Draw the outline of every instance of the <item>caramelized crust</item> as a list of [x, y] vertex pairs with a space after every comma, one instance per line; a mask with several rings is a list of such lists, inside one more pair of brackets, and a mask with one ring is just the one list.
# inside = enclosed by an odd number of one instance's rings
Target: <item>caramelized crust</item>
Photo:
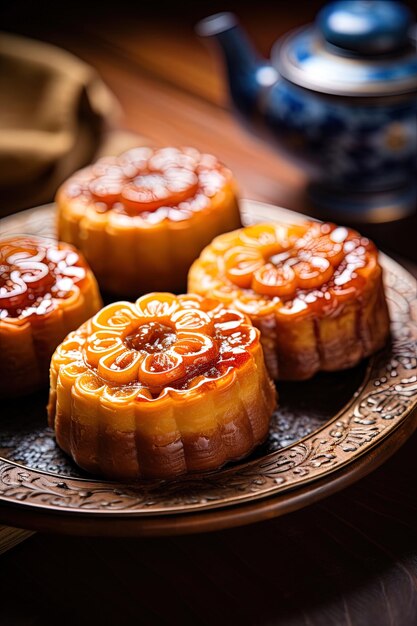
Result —
[[81, 249], [96, 275], [101, 288], [115, 294], [135, 297], [140, 293], [156, 290], [184, 291], [189, 266], [215, 235], [241, 226], [236, 194], [236, 186], [231, 172], [214, 157], [190, 148], [167, 148], [156, 150], [144, 147], [131, 150], [118, 157], [105, 158], [75, 174], [59, 190], [57, 196], [59, 237]]
[[68, 333], [86, 320], [100, 308], [101, 300], [95, 279], [82, 257], [72, 246], [37, 237], [22, 236], [0, 240], [0, 396], [9, 396], [28, 393], [47, 383], [50, 359], [56, 347]]
[[244, 314], [224, 308], [219, 302], [193, 295], [175, 296], [169, 293], [154, 293], [139, 298], [136, 303], [118, 302], [107, 306], [76, 331], [69, 334], [52, 357], [50, 375], [49, 423], [55, 430], [57, 442], [64, 451], [71, 455], [77, 464], [88, 471], [117, 479], [166, 478], [192, 471], [216, 469], [228, 461], [244, 457], [267, 436], [270, 418], [276, 403], [276, 393], [265, 366], [258, 332]]
[[307, 222], [303, 225], [267, 224], [254, 225], [218, 237], [207, 247], [190, 269], [188, 285], [190, 291], [215, 297], [226, 305], [230, 305], [250, 316], [254, 325], [260, 329], [266, 362], [272, 378], [300, 380], [309, 378], [320, 370], [332, 371], [351, 367], [383, 346], [389, 334], [389, 320], [377, 250], [372, 242], [350, 229], [326, 223]]

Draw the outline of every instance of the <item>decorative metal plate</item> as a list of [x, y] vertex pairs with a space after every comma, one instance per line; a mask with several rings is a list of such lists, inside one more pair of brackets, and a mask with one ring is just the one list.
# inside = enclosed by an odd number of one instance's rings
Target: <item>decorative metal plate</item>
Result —
[[[247, 522], [239, 513], [256, 504], [260, 511], [271, 507], [271, 497], [279, 504], [287, 493], [287, 503], [273, 507], [275, 516], [289, 510], [288, 500], [292, 500], [294, 509], [335, 490], [341, 475], [358, 474], [354, 467], [360, 459], [372, 452], [372, 463], [366, 463], [365, 473], [378, 464], [378, 451], [399, 432], [403, 432], [401, 442], [391, 446], [393, 452], [415, 427], [413, 411], [417, 404], [417, 292], [415, 279], [394, 261], [382, 255], [386, 289], [392, 322], [392, 342], [386, 349], [368, 361], [349, 371], [318, 375], [312, 381], [279, 384], [280, 406], [273, 418], [268, 441], [249, 458], [210, 474], [198, 474], [170, 481], [151, 481], [128, 484], [97, 480], [80, 471], [56, 446], [52, 432], [46, 426], [45, 393], [3, 405], [0, 436], [0, 500], [9, 505], [0, 507], [0, 519], [12, 520], [15, 511], [16, 522], [31, 527], [47, 527], [25, 515], [27, 511], [45, 520], [65, 516], [68, 523], [67, 532], [71, 532], [71, 523], [80, 533], [80, 521], [90, 521], [119, 518], [116, 534], [124, 534], [123, 523], [135, 519], [135, 533], [159, 534], [187, 530], [187, 521], [198, 513], [204, 521], [201, 530]], [[26, 233], [54, 236], [54, 207], [50, 205], [11, 216], [1, 221], [1, 234]], [[245, 223], [273, 220], [295, 222], [305, 218], [290, 211], [251, 201], [242, 203]], [[383, 459], [388, 456], [386, 444]]]

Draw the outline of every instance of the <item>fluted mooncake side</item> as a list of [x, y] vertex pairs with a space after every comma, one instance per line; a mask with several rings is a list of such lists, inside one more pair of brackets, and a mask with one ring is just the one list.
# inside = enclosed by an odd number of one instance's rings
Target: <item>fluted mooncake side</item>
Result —
[[276, 390], [266, 370], [258, 332], [244, 314], [225, 309], [219, 302], [193, 295], [175, 296], [169, 293], [154, 293], [139, 298], [135, 303], [120, 302], [109, 305], [65, 339], [53, 355], [50, 374], [49, 424], [54, 428], [58, 445], [87, 471], [117, 479], [167, 478], [190, 472], [216, 469], [228, 461], [244, 457], [266, 438], [272, 413], [276, 404]]
[[76, 173], [63, 184], [57, 193], [58, 217], [58, 234], [61, 239], [77, 246], [84, 254], [91, 266], [103, 290], [121, 296], [135, 297], [149, 291], [184, 291], [189, 267], [205, 246], [217, 235], [241, 226], [235, 179], [230, 171], [212, 155], [202, 154], [192, 148], [165, 148], [154, 150], [146, 146], [127, 151], [118, 157], [107, 157]]
[[377, 249], [371, 241], [353, 230], [327, 223], [307, 222], [299, 225], [269, 223], [253, 225], [215, 238], [190, 268], [188, 286], [190, 291], [218, 298], [226, 306], [232, 306], [248, 315], [260, 331], [267, 366], [273, 378], [299, 380], [309, 378], [320, 370], [333, 371], [351, 367], [383, 346], [389, 335], [389, 319]]
[[0, 396], [13, 396], [32, 392], [43, 385], [47, 386], [50, 360], [56, 347], [70, 331], [76, 328], [99, 310], [102, 304], [96, 281], [91, 271], [78, 251], [70, 245], [43, 238], [30, 236], [17, 236], [0, 239]]

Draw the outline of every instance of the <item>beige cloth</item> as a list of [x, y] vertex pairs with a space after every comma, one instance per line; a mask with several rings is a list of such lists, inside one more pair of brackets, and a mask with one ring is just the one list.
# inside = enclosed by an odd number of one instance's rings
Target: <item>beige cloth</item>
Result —
[[97, 152], [106, 130], [118, 115], [119, 109], [116, 100], [92, 68], [72, 55], [51, 45], [7, 34], [0, 32], [0, 216], [52, 200], [55, 192], [60, 183], [74, 171], [91, 161]]

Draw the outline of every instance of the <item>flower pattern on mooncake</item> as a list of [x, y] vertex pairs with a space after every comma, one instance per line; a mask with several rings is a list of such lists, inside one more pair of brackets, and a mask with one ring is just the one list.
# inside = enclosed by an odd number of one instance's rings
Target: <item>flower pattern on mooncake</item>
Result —
[[332, 371], [351, 367], [383, 346], [389, 335], [389, 319], [377, 249], [373, 243], [353, 230], [328, 223], [307, 222], [297, 225], [273, 223], [257, 224], [219, 236], [205, 249], [190, 269], [188, 286], [190, 291], [218, 298], [226, 306], [230, 305], [250, 316], [253, 322], [260, 330], [266, 361], [272, 377], [297, 380], [309, 378], [320, 370]]
[[72, 246], [47, 239], [30, 236], [17, 236], [0, 240], [0, 344], [1, 348], [0, 371], [0, 395], [13, 395], [30, 392], [47, 383], [50, 359], [55, 348], [70, 331], [77, 327], [100, 308], [101, 300], [95, 279], [81, 255]]
[[157, 290], [184, 291], [189, 266], [214, 236], [240, 226], [239, 208], [236, 196], [236, 184], [230, 171], [214, 156], [201, 153], [192, 148], [169, 148], [155, 149], [140, 147], [128, 151], [118, 157], [107, 157], [76, 173], [62, 185], [57, 195], [59, 237], [82, 250], [95, 273], [101, 288], [110, 293], [135, 297], [144, 292]]
[[58, 444], [82, 467], [91, 472], [117, 478], [170, 477], [191, 471], [216, 469], [228, 461], [243, 457], [265, 439], [276, 400], [275, 389], [266, 371], [258, 332], [243, 313], [226, 309], [217, 301], [193, 295], [175, 296], [169, 293], [151, 293], [133, 302], [117, 302], [106, 307], [69, 336], [57, 349], [51, 361], [51, 383], [49, 409], [50, 426], [54, 427]]

